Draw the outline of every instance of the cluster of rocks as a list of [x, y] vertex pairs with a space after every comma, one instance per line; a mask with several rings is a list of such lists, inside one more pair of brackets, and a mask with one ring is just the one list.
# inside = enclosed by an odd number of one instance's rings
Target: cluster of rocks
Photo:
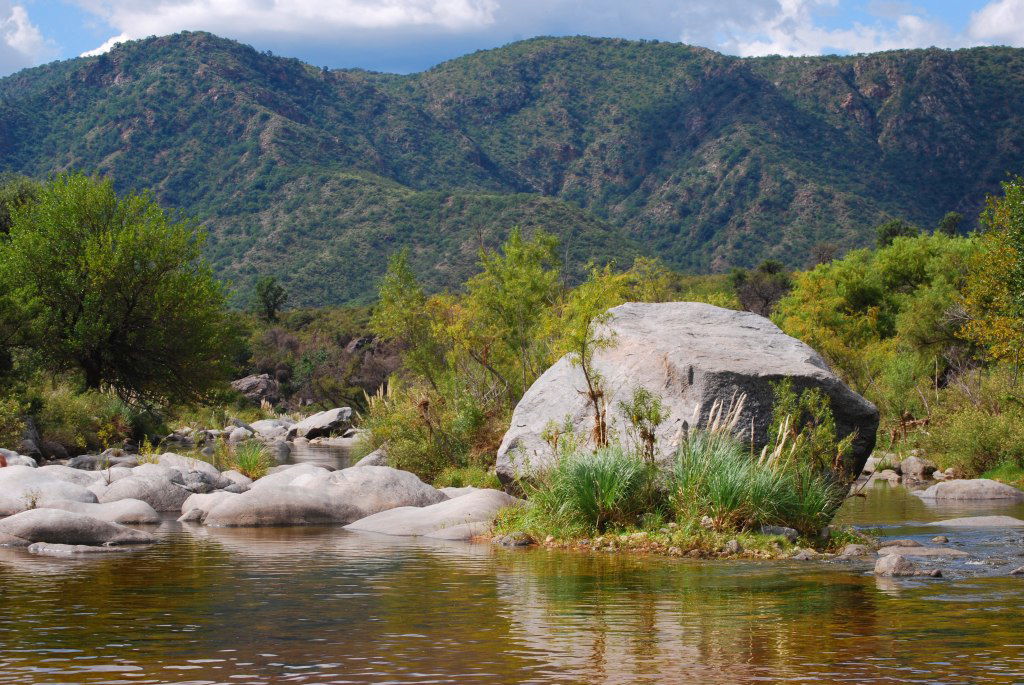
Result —
[[886, 453], [871, 456], [865, 464], [860, 477], [853, 487], [856, 491], [864, 486], [880, 481], [893, 485], [902, 485], [912, 488], [912, 493], [928, 501], [1006, 500], [1011, 501], [1024, 501], [1024, 492], [1012, 486], [989, 479], [969, 479], [957, 478], [953, 467], [944, 471], [938, 470], [935, 463], [923, 457], [919, 450], [912, 450], [906, 458], [900, 459], [898, 455]]
[[946, 480], [953, 477], [953, 470], [946, 472], [938, 470], [935, 463], [925, 458], [920, 450], [911, 450], [905, 458], [893, 453], [876, 453], [869, 457], [864, 466], [860, 475], [860, 483], [872, 483], [878, 481], [884, 481], [892, 485], [904, 484], [910, 486], [915, 486], [935, 480]]
[[128, 466], [131, 456], [112, 466], [95, 470], [93, 460], [80, 461], [78, 467], [57, 464], [37, 467], [32, 459], [0, 468], [0, 518], [0, 546], [21, 546], [40, 554], [66, 556], [155, 542], [153, 535], [128, 526], [157, 525], [171, 514], [181, 523], [231, 527], [256, 526], [343, 525], [350, 530], [384, 534], [464, 540], [486, 533], [499, 509], [521, 502], [501, 491], [471, 488], [435, 489], [413, 474], [385, 466], [363, 465], [337, 470], [306, 464], [277, 466], [255, 482], [237, 471], [220, 471], [207, 462], [167, 452], [154, 461]]

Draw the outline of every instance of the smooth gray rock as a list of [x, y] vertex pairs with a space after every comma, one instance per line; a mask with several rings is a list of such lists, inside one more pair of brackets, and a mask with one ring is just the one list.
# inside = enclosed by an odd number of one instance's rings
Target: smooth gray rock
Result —
[[799, 532], [791, 527], [765, 525], [760, 527], [760, 532], [765, 535], [776, 535], [784, 537], [790, 542], [795, 543], [799, 537]]
[[387, 466], [387, 461], [386, 446], [382, 446], [371, 452], [356, 462], [355, 466]]
[[183, 503], [180, 510], [183, 514], [195, 509], [200, 510], [204, 516], [223, 501], [237, 496], [236, 494], [222, 491], [204, 494], [191, 494]]
[[229, 443], [234, 444], [238, 444], [246, 441], [254, 436], [254, 432], [242, 427], [236, 427], [230, 432], [228, 439]]
[[177, 519], [177, 522], [182, 523], [201, 523], [206, 515], [201, 509], [195, 508], [189, 510]]
[[253, 482], [250, 487], [254, 490], [269, 487], [287, 486], [301, 476], [310, 474], [320, 476], [330, 475], [331, 471], [319, 466], [311, 464], [295, 464], [284, 468], [276, 467], [268, 471], [267, 475]]
[[47, 507], [85, 515], [104, 521], [128, 525], [157, 524], [161, 523], [161, 516], [155, 509], [145, 502], [134, 499], [124, 499], [113, 502], [101, 503], [90, 503], [67, 501], [67, 500], [48, 503]]
[[937, 547], [915, 546], [911, 547], [901, 546], [885, 546], [878, 550], [879, 556], [898, 555], [906, 557], [910, 556], [917, 557], [966, 557], [970, 555], [962, 550], [946, 547]]
[[229, 470], [222, 472], [222, 475], [233, 483], [243, 485], [247, 487], [251, 486], [254, 482], [252, 479], [236, 470]]
[[875, 551], [870, 546], [862, 544], [847, 544], [842, 550], [839, 555], [841, 558], [862, 557], [874, 555]]
[[257, 438], [264, 442], [269, 441], [286, 438], [289, 430], [294, 422], [281, 419], [264, 419], [253, 422], [250, 427], [254, 431]]
[[985, 516], [963, 517], [928, 523], [925, 525], [940, 527], [973, 528], [986, 528], [1019, 527], [1024, 526], [1024, 520], [1018, 519], [1014, 517], [997, 515], [998, 516]]
[[184, 485], [184, 478], [183, 474], [179, 469], [173, 468], [155, 463], [143, 463], [133, 469], [132, 475], [136, 477], [150, 477], [164, 479], [180, 485]]
[[35, 555], [65, 558], [76, 557], [99, 554], [120, 553], [130, 548], [123, 546], [72, 545], [37, 542], [26, 547], [28, 552]]
[[52, 464], [39, 467], [37, 472], [46, 474], [61, 480], [85, 487], [87, 487], [101, 478], [100, 473], [93, 471], [85, 471], [58, 464]]
[[182, 504], [192, 493], [182, 486], [163, 478], [132, 476], [118, 481], [110, 485], [100, 498], [100, 503], [113, 502], [124, 499], [138, 499], [147, 503], [159, 512], [179, 512]]
[[134, 467], [139, 464], [137, 456], [129, 456], [84, 455], [79, 455], [69, 460], [66, 465], [72, 468], [89, 471], [105, 470], [114, 466], [129, 467]]
[[30, 456], [24, 455], [9, 449], [0, 448], [0, 456], [4, 457], [8, 466], [19, 465], [33, 467], [39, 466], [35, 459]]
[[304, 474], [292, 481], [291, 486], [318, 489], [353, 506], [358, 510], [356, 518], [363, 518], [381, 511], [404, 506], [423, 507], [447, 500], [447, 495], [420, 480], [415, 474], [387, 467], [375, 466], [356, 466], [326, 474]]
[[207, 514], [204, 523], [208, 526], [247, 527], [344, 524], [355, 520], [358, 510], [350, 505], [330, 496], [322, 491], [298, 487], [282, 486], [254, 489], [222, 501]]
[[466, 486], [464, 487], [450, 487], [440, 488], [440, 491], [446, 495], [450, 499], [465, 496], [481, 490], [483, 489], [472, 486]]
[[352, 409], [346, 407], [340, 407], [317, 413], [291, 426], [288, 432], [288, 439], [300, 437], [312, 440], [317, 437], [326, 436], [346, 430], [351, 426]]
[[923, 481], [931, 478], [937, 467], [935, 463], [929, 460], [916, 456], [911, 456], [900, 462], [900, 471], [904, 480], [919, 481]]
[[267, 374], [254, 374], [231, 382], [231, 387], [252, 402], [259, 405], [264, 399], [271, 404], [276, 404], [280, 399], [280, 391], [279, 384]]
[[899, 554], [891, 554], [886, 556], [879, 558], [874, 567], [874, 574], [879, 576], [890, 577], [910, 577], [918, 574], [918, 568], [915, 564]]
[[915, 491], [915, 495], [928, 500], [1001, 500], [1024, 501], [1024, 492], [1013, 487], [990, 479], [959, 479], [940, 482], [922, 491]]
[[[627, 424], [618, 407], [620, 401], [628, 400], [638, 386], [661, 395], [668, 418], [657, 431], [658, 447], [662, 459], [674, 452], [683, 435], [684, 422], [694, 429], [705, 424], [716, 400], [728, 406], [736, 395], [747, 395], [738, 430], [744, 443], [750, 442], [750, 429], [757, 447], [766, 443], [774, 397], [771, 383], [791, 377], [796, 391], [819, 387], [831, 400], [840, 437], [857, 432], [847, 467], [853, 475], [859, 473], [874, 446], [879, 417], [877, 408], [844, 384], [813, 349], [784, 333], [768, 320], [753, 313], [733, 311], [700, 303], [629, 303], [610, 309], [611, 320], [601, 331], [615, 334], [613, 346], [595, 353], [593, 367], [603, 378], [610, 426], [622, 432]], [[532, 385], [517, 405], [497, 455], [497, 475], [505, 482], [549, 467], [553, 460], [552, 448], [540, 437], [547, 425], [568, 419], [579, 435], [588, 436], [593, 420], [586, 396], [581, 392], [586, 386], [582, 371], [563, 356]]]
[[38, 468], [16, 465], [0, 469], [0, 517], [39, 507], [43, 507], [53, 501], [66, 500], [95, 503], [97, 499], [94, 493], [82, 486], [62, 480]]
[[397, 536], [422, 536], [446, 539], [466, 539], [487, 532], [500, 508], [522, 504], [522, 501], [500, 491], [489, 489], [424, 507], [401, 507], [380, 512], [351, 523], [345, 529]]
[[33, 543], [40, 542], [73, 545], [116, 545], [153, 543], [154, 538], [147, 533], [129, 528], [120, 524], [100, 520], [87, 515], [49, 508], [42, 508], [22, 512], [0, 520], [0, 546], [17, 546], [26, 547]]

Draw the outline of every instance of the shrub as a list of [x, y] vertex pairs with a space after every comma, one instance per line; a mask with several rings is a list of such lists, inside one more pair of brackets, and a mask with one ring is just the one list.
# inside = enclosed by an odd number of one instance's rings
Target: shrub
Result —
[[657, 471], [655, 467], [617, 445], [599, 448], [596, 452], [578, 451], [563, 455], [551, 469], [540, 475], [534, 484], [525, 484], [524, 488], [537, 514], [550, 520], [554, 528], [574, 527], [585, 533], [601, 532], [611, 525], [621, 526], [636, 525], [645, 513], [652, 512], [660, 507], [662, 496], [656, 486]]
[[449, 467], [443, 470], [434, 481], [434, 487], [438, 488], [451, 487], [459, 488], [464, 487], [470, 487], [500, 489], [501, 485], [496, 475], [479, 466], [469, 466], [465, 467]]
[[102, 449], [116, 444], [131, 436], [133, 414], [114, 394], [97, 391], [78, 392], [68, 384], [61, 383], [37, 390], [35, 402], [39, 407], [36, 418], [39, 431], [45, 440], [56, 442], [73, 452]]
[[273, 463], [273, 460], [263, 445], [254, 441], [247, 441], [236, 446], [232, 460], [233, 467], [242, 474], [254, 480], [258, 479], [264, 476]]
[[16, 398], [11, 397], [7, 398], [0, 398], [0, 446], [16, 448], [21, 439], [22, 433], [25, 427], [23, 416], [25, 408]]

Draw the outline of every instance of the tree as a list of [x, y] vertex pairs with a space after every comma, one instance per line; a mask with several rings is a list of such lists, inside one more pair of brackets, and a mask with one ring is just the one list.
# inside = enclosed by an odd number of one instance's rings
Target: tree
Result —
[[958, 229], [963, 220], [963, 215], [954, 211], [952, 211], [945, 214], [936, 227], [936, 232], [942, 233], [951, 236], [957, 236]]
[[258, 279], [254, 287], [255, 307], [260, 317], [267, 322], [277, 322], [279, 313], [288, 299], [287, 293], [274, 276], [268, 275]]
[[766, 260], [753, 270], [735, 269], [730, 276], [731, 284], [742, 307], [747, 311], [753, 312], [765, 317], [770, 317], [776, 303], [792, 289], [792, 277], [778, 260]]
[[0, 174], [0, 235], [9, 233], [11, 222], [11, 211], [33, 200], [38, 193], [39, 187], [37, 183], [24, 176], [9, 174]]
[[33, 350], [43, 366], [53, 372], [80, 370], [87, 389], [113, 388], [125, 401], [142, 404], [198, 399], [223, 379], [227, 371], [227, 328], [223, 325], [226, 295], [200, 254], [204, 237], [192, 221], [170, 217], [146, 193], [118, 197], [110, 181], [64, 173], [39, 189], [36, 200], [13, 208], [8, 246], [0, 256], [0, 280], [7, 283], [25, 321], [23, 339], [17, 342]]
[[897, 237], [915, 237], [921, 233], [919, 228], [901, 219], [894, 219], [881, 224], [876, 227], [877, 243], [877, 248], [884, 248], [889, 246]]
[[1011, 181], [1003, 184], [1004, 196], [989, 198], [981, 217], [981, 224], [984, 230], [981, 240], [981, 249], [970, 262], [967, 281], [964, 292], [964, 304], [969, 320], [962, 329], [965, 337], [983, 346], [994, 359], [1011, 361], [1016, 368], [1023, 361], [1024, 343], [1024, 177], [1018, 177]]

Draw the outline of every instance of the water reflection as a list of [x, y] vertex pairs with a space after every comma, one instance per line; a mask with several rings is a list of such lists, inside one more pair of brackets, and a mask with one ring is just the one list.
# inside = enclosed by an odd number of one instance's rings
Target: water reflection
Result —
[[359, 535], [332, 528], [233, 530], [168, 524], [160, 529], [161, 544], [139, 552], [82, 560], [48, 560], [15, 550], [0, 551], [0, 683], [336, 683], [404, 682], [535, 683], [739, 683], [798, 680], [870, 682], [1007, 682], [1024, 678], [1024, 623], [1019, 615], [1024, 585], [1018, 578], [994, 577], [935, 582], [922, 579], [879, 581], [857, 568], [820, 564], [715, 563], [529, 550], [502, 550], [483, 545]]

